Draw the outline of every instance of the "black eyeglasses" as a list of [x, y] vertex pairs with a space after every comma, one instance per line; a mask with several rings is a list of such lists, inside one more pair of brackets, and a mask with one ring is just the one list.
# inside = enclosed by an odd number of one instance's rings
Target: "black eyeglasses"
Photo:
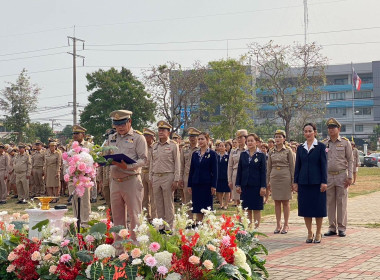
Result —
[[73, 132], [72, 134], [74, 135], [79, 134], [81, 133], [79, 132]]

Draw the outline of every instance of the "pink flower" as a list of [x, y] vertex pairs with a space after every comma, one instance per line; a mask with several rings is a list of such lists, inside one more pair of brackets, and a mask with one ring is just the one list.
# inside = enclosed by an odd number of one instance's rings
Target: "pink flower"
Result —
[[213, 263], [209, 260], [205, 260], [203, 263], [204, 267], [209, 270], [212, 270], [213, 268]]
[[119, 258], [120, 261], [128, 260], [129, 259], [129, 255], [126, 253], [124, 253], [120, 255]]
[[15, 227], [15, 225], [13, 224], [8, 224], [7, 227], [7, 231], [13, 231]]
[[71, 260], [71, 256], [68, 254], [63, 254], [60, 259], [60, 262], [65, 263], [69, 262]]
[[91, 243], [92, 243], [96, 240], [95, 239], [92, 235], [87, 235], [85, 238], [86, 242]]
[[216, 251], [216, 247], [215, 246], [211, 244], [207, 244], [207, 248], [211, 251]]
[[225, 247], [229, 247], [230, 245], [230, 236], [227, 235], [222, 237], [222, 242]]
[[7, 267], [6, 271], [9, 273], [13, 272], [14, 271], [16, 267], [12, 264], [11, 264]]
[[29, 218], [29, 215], [27, 214], [23, 214], [21, 217], [21, 219], [26, 220], [30, 219]]
[[14, 252], [12, 250], [8, 256], [8, 261], [13, 261], [18, 258], [18, 255]]
[[43, 257], [44, 262], [45, 261], [47, 261], [51, 259], [52, 258], [52, 254], [49, 253], [47, 254]]
[[133, 258], [139, 258], [141, 255], [141, 250], [138, 248], [134, 248], [131, 252], [132, 259]]
[[78, 155], [81, 151], [82, 149], [82, 148], [80, 146], [73, 149]]
[[41, 259], [41, 255], [39, 251], [35, 251], [31, 256], [32, 261], [40, 261]]
[[128, 237], [129, 233], [127, 229], [121, 229], [118, 234], [118, 235], [124, 239], [124, 238]]
[[144, 261], [145, 262], [147, 258], [152, 257], [152, 255], [150, 254], [146, 254], [143, 259]]
[[62, 155], [62, 159], [66, 161], [67, 161], [68, 157], [68, 155], [65, 151]]
[[196, 256], [193, 255], [189, 257], [189, 262], [192, 264], [196, 265], [200, 263], [200, 258]]
[[59, 247], [55, 246], [54, 246], [50, 248], [49, 247], [49, 252], [53, 254], [57, 253], [59, 251]]
[[24, 244], [19, 244], [16, 248], [18, 250], [20, 250], [26, 247], [25, 246]]
[[239, 230], [238, 233], [243, 235], [247, 235], [247, 231], [241, 230]]
[[148, 257], [145, 261], [145, 262], [148, 266], [152, 268], [152, 267], [156, 266], [157, 262], [157, 261], [154, 257], [150, 256], [152, 257]]
[[21, 214], [17, 212], [18, 213], [13, 213], [12, 215], [14, 219], [19, 219], [21, 216]]
[[82, 152], [89, 153], [89, 149], [87, 148], [82, 148]]
[[85, 191], [84, 187], [80, 185], [79, 184], [76, 188], [76, 192], [79, 197], [82, 197], [84, 195], [84, 191]]
[[66, 247], [70, 242], [70, 240], [66, 240], [68, 239], [65, 240], [61, 242], [61, 247]]
[[32, 237], [31, 240], [35, 243], [37, 243], [39, 240], [39, 238], [37, 237]]
[[51, 267], [50, 265], [49, 272], [51, 274], [55, 274], [56, 270], [57, 270], [57, 266], [53, 265]]
[[84, 162], [81, 162], [80, 164], [79, 162], [78, 169], [83, 172], [86, 170], [86, 164]]
[[69, 182], [70, 180], [70, 175], [69, 174], [65, 174], [64, 176], [64, 180], [65, 182]]
[[149, 249], [153, 252], [157, 252], [160, 248], [160, 244], [156, 242], [154, 242], [150, 244]]
[[167, 274], [168, 270], [165, 266], [159, 266], [157, 270], [159, 274], [163, 275]]
[[72, 144], [72, 148], [75, 148], [79, 146], [79, 142], [78, 141], [74, 141]]
[[74, 174], [76, 170], [76, 166], [70, 166], [69, 169], [69, 174], [72, 175]]
[[327, 149], [326, 147], [325, 152], [328, 153], [328, 148]]

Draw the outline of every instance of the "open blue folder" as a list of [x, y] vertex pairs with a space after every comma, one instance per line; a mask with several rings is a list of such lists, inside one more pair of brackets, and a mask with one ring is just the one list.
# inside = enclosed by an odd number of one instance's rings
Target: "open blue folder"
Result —
[[[137, 162], [126, 155], [124, 154], [114, 154], [110, 155], [106, 155], [103, 157], [107, 160], [112, 157], [113, 161], [120, 162], [123, 160], [125, 163], [130, 164], [136, 163]], [[102, 164], [100, 165], [106, 165], [104, 164], [106, 163]]]

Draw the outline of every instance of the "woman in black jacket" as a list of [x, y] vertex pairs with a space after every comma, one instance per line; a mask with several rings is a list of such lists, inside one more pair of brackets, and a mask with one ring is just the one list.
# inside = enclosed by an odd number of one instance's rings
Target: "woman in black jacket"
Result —
[[252, 209], [255, 226], [258, 229], [261, 218], [261, 210], [263, 210], [263, 198], [266, 193], [266, 159], [264, 154], [257, 149], [256, 142], [258, 138], [256, 134], [249, 134], [247, 137], [247, 150], [241, 153], [239, 161], [236, 182], [237, 192], [241, 194], [241, 198], [243, 201], [242, 205], [243, 209], [248, 208], [248, 216], [252, 224]]

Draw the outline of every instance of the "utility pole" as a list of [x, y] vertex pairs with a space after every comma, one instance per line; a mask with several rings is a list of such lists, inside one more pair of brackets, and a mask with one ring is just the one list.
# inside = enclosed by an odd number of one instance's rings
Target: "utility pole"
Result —
[[304, 44], [306, 47], [307, 41], [307, 32], [309, 19], [308, 18], [308, 9], [307, 0], [303, 0], [304, 8]]
[[60, 124], [55, 122], [58, 120], [54, 119], [49, 119], [50, 122], [51, 120], [51, 125], [53, 132], [54, 130], [54, 125], [60, 125]]
[[[70, 47], [70, 40], [72, 40], [73, 48], [73, 53], [69, 52], [67, 53], [73, 56], [73, 125], [76, 125], [77, 123], [77, 110], [76, 91], [76, 58], [79, 57], [83, 59], [83, 67], [84, 65], [84, 56], [78, 55], [76, 53], [76, 42], [78, 41], [82, 42], [82, 48], [84, 51], [84, 43], [85, 41], [81, 39], [75, 37], [75, 32], [73, 37], [68, 36], [68, 44]], [[75, 31], [75, 26], [74, 29]]]

